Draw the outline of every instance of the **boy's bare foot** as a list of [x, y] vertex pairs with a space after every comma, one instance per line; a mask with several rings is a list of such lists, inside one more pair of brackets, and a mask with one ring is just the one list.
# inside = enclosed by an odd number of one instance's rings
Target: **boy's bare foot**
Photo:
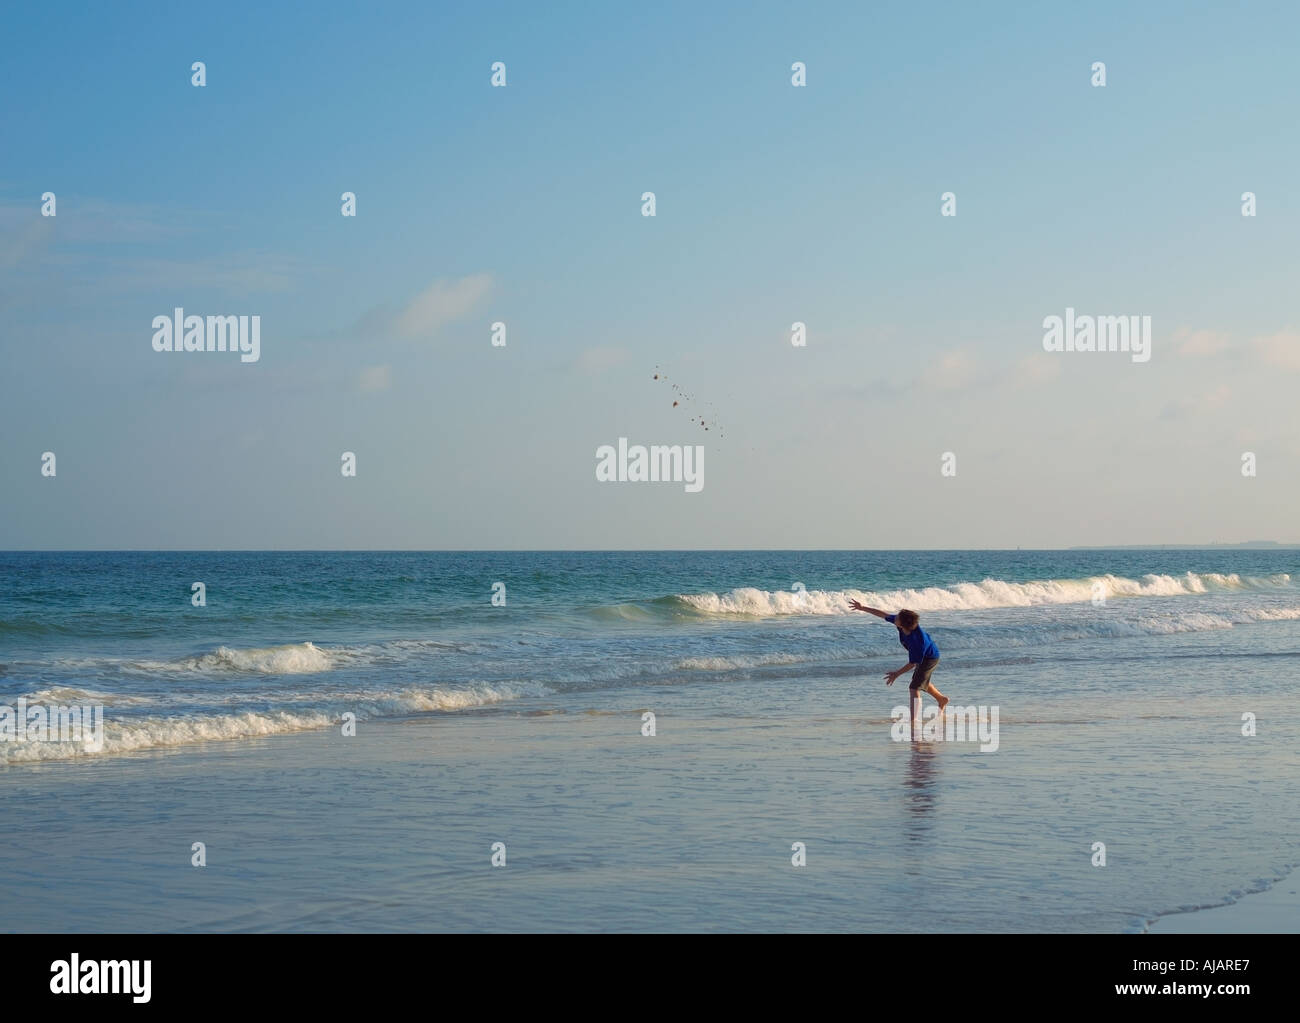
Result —
[[951, 700], [945, 696], [938, 696], [937, 699], [939, 713], [942, 714], [946, 705]]

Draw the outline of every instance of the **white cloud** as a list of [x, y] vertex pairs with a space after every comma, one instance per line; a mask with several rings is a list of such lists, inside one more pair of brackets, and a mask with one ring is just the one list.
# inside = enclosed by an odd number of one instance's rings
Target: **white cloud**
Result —
[[625, 349], [613, 347], [594, 347], [582, 351], [573, 364], [573, 368], [588, 374], [597, 374], [627, 361], [630, 353]]
[[1011, 375], [1011, 381], [1015, 386], [1026, 387], [1038, 386], [1060, 377], [1062, 370], [1062, 360], [1057, 353], [1042, 351], [1024, 356], [1017, 364]]
[[1229, 335], [1225, 333], [1206, 329], [1196, 330], [1184, 326], [1176, 329], [1171, 338], [1175, 352], [1181, 356], [1196, 357], [1207, 357], [1215, 355], [1226, 350], [1230, 341]]
[[391, 385], [392, 378], [391, 367], [388, 363], [364, 369], [358, 376], [358, 386], [362, 392], [371, 393], [388, 389]]
[[445, 325], [467, 315], [492, 289], [491, 274], [481, 273], [454, 280], [440, 279], [433, 282], [418, 295], [396, 316], [395, 328], [400, 337], [430, 337]]
[[1174, 400], [1166, 405], [1159, 414], [1162, 419], [1176, 419], [1188, 416], [1196, 416], [1205, 412], [1222, 409], [1233, 396], [1233, 390], [1228, 385], [1221, 385], [1210, 392]]
[[1203, 399], [1205, 406], [1211, 409], [1216, 409], [1220, 408], [1228, 402], [1232, 396], [1232, 389], [1226, 385], [1221, 385], [1213, 391], [1205, 395]]
[[930, 383], [939, 390], [958, 390], [967, 387], [973, 380], [977, 366], [976, 362], [966, 351], [954, 350], [945, 353], [936, 361], [928, 376]]
[[1290, 370], [1300, 370], [1300, 331], [1288, 328], [1269, 335], [1255, 338], [1252, 342], [1252, 346], [1259, 357], [1267, 364]]

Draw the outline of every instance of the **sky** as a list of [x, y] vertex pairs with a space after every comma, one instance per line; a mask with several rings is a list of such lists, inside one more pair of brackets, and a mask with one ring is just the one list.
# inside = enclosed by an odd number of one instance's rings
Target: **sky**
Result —
[[[1300, 540], [1299, 145], [1296, 132], [1300, 11], [1294, 4], [886, 4], [612, 4], [260, 4], [7, 5], [0, 30], [0, 549], [297, 549], [986, 548]], [[154, 319], [185, 314], [260, 316], [260, 355], [154, 351]], [[703, 484], [598, 480], [597, 450], [627, 444], [703, 446]], [[1045, 317], [1150, 316], [1150, 361], [1123, 352], [1045, 351]], [[790, 343], [793, 323], [806, 323], [806, 346]]]

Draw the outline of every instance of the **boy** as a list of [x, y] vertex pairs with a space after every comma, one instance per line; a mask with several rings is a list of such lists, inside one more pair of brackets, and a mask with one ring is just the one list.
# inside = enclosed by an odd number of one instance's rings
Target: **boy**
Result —
[[939, 661], [939, 650], [932, 638], [919, 627], [919, 617], [916, 612], [904, 609], [894, 614], [888, 614], [881, 610], [865, 606], [853, 599], [848, 604], [851, 609], [870, 613], [896, 625], [899, 633], [899, 641], [908, 651], [910, 663], [899, 669], [885, 674], [886, 684], [891, 686], [897, 678], [914, 669], [909, 688], [909, 708], [912, 720], [917, 721], [920, 716], [921, 691], [927, 692], [936, 699], [941, 715], [949, 699], [941, 694], [929, 680]]

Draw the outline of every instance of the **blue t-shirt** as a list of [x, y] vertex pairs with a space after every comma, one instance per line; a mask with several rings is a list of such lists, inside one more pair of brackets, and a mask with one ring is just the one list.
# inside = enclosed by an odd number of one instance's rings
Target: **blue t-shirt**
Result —
[[[899, 630], [899, 640], [908, 652], [909, 658], [909, 663], [919, 664], [928, 658], [939, 658], [939, 649], [931, 637], [923, 630], [919, 626], [906, 636]], [[896, 615], [885, 615], [885, 621], [895, 623]]]

